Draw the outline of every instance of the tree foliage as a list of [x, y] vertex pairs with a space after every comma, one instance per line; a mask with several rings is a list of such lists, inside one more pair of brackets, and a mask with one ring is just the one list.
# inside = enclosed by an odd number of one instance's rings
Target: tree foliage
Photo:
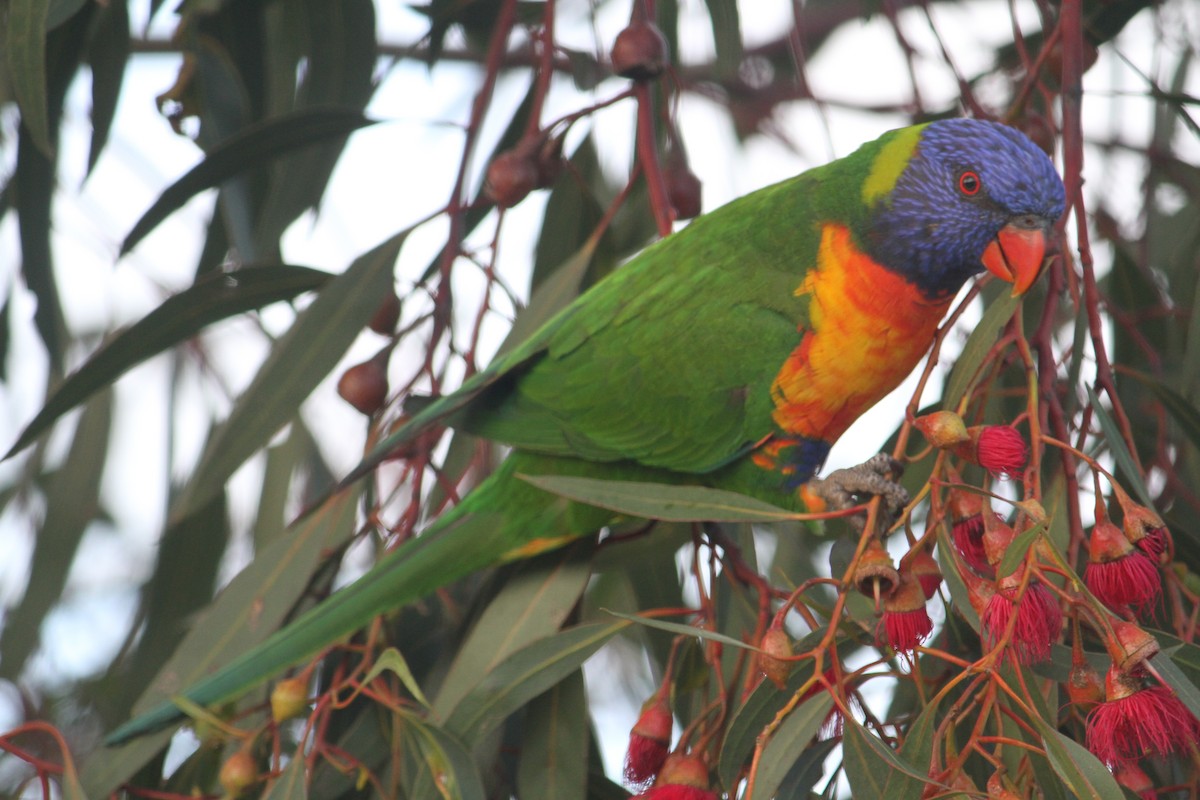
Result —
[[[1135, 0], [993, 3], [815, 0], [787, 5], [787, 23], [758, 41], [757, 2], [438, 0], [416, 5], [422, 35], [402, 43], [381, 38], [383, 7], [366, 0], [216, 0], [148, 10], [170, 40], [135, 29], [133, 4], [9, 0], [0, 16], [4, 251], [0, 352], [7, 400], [36, 393], [36, 411], [14, 424], [0, 488], [9, 540], [31, 533], [32, 553], [0, 629], [0, 677], [10, 685], [12, 729], [0, 735], [0, 788], [16, 796], [145, 797], [628, 797], [604, 756], [627, 746], [608, 718], [608, 691], [667, 704], [675, 723], [670, 748], [701, 759], [700, 778], [673, 760], [659, 781], [707, 781], [719, 797], [1025, 797], [1194, 797], [1199, 781], [1200, 651], [1193, 622], [1200, 612], [1200, 492], [1200, 209], [1193, 8]], [[508, 349], [629, 255], [700, 210], [699, 128], [688, 128], [690, 107], [727, 126], [741, 152], [770, 140], [804, 151], [831, 117], [848, 113], [881, 128], [965, 113], [1013, 124], [1058, 157], [1070, 204], [1046, 276], [1020, 303], [989, 283], [966, 292], [947, 321], [886, 448], [908, 465], [904, 479], [916, 502], [887, 536], [854, 536], [844, 521], [796, 522], [749, 502], [703, 492], [561, 480], [546, 489], [655, 520], [476, 577], [341, 639], [311, 642], [321, 655], [217, 708], [181, 705], [191, 737], [172, 727], [107, 745], [103, 736], [247, 651], [461, 497], [502, 455], [493, 445], [443, 431], [367, 465], [348, 491], [331, 492], [348, 469], [329, 454], [354, 438], [314, 413], [315, 397], [336, 391], [363, 414], [356, 461], [428, 397], [451, 389], [496, 347]], [[196, 147], [197, 164], [170, 179], [112, 250], [126, 262], [188, 208], [209, 207], [187, 283], [131, 323], [97, 331], [71, 317], [62, 279], [68, 166], [90, 177], [113, 152], [110, 135], [138, 65], [169, 56], [178, 78], [156, 98], [162, 124]], [[447, 198], [410, 185], [431, 216], [397, 221], [379, 245], [328, 264], [298, 265], [288, 232], [324, 213], [338, 162], [383, 120], [415, 113], [378, 103], [378, 91], [416, 77], [454, 87], [458, 126], [420, 115], [429, 133], [456, 139], [457, 157], [419, 165], [446, 180]], [[134, 601], [123, 642], [94, 674], [45, 677], [53, 614], [69, 613], [80, 583], [106, 567], [87, 563], [87, 543], [122, 519], [105, 481], [165, 496], [150, 564], [122, 576]], [[880, 30], [912, 76], [908, 92], [867, 104], [810, 80], [812, 67], [849, 39], [868, 65]], [[168, 423], [162, 474], [126, 468], [116, 421], [133, 406], [123, 375], [164, 354], [169, 376], [147, 394]], [[1181, 723], [1151, 731], [1175, 756], [1135, 760], [1112, 750], [1123, 729], [1105, 713], [1121, 695], [1149, 719], [1167, 702]], [[1135, 76], [1142, 126], [1092, 123], [1089, 75], [1102, 68]], [[974, 73], [959, 68], [943, 16], [981, 11], [1007, 21]], [[1030, 449], [1007, 483], [988, 475], [978, 426], [1011, 426]], [[1151, 566], [1144, 595], [1113, 595], [1091, 564], [1140, 557]], [[82, 167], [63, 126], [83, 76], [90, 76], [90, 145]], [[1123, 35], [1140, 24], [1162, 35], [1152, 72], [1125, 58]], [[935, 551], [941, 578], [930, 599], [901, 606], [901, 590]], [[936, 627], [920, 648], [898, 647], [906, 614], [932, 609]], [[1031, 597], [1045, 605], [1047, 659], [1027, 659]], [[632, 125], [620, 142], [600, 120], [617, 109]], [[220, 347], [220, 335], [238, 322], [250, 346]], [[1017, 601], [1009, 623], [996, 623], [993, 595]], [[925, 388], [956, 352], [940, 399]], [[1109, 524], [1157, 538], [1101, 540]], [[1133, 181], [1086, 170], [1094, 164], [1137, 172]], [[940, 427], [957, 419], [972, 427], [971, 441]], [[987, 313], [964, 331], [980, 295]], [[625, 24], [640, 31], [612, 50]], [[815, 130], [789, 129], [800, 112]], [[129, 203], [113, 182], [107, 202]], [[422, 152], [394, 154], [415, 167]]]

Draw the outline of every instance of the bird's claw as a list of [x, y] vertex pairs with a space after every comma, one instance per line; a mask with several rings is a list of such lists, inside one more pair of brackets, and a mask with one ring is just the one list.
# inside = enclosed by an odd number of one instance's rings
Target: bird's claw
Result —
[[[830, 510], [842, 510], [855, 506], [871, 496], [882, 498], [883, 505], [882, 510], [887, 516], [883, 521], [889, 526], [903, 511], [910, 499], [908, 491], [897, 482], [903, 471], [903, 464], [886, 453], [879, 453], [867, 461], [854, 467], [835, 470], [823, 479], [812, 479], [805, 487], [807, 491], [822, 499]], [[849, 519], [860, 532], [866, 521], [864, 515], [856, 515]]]

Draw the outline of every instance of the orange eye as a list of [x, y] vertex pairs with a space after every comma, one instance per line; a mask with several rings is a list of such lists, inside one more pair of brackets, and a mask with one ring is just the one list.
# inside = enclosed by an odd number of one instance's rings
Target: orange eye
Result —
[[981, 180], [976, 172], [968, 170], [963, 172], [959, 177], [959, 189], [964, 195], [971, 196], [978, 194], [982, 186]]

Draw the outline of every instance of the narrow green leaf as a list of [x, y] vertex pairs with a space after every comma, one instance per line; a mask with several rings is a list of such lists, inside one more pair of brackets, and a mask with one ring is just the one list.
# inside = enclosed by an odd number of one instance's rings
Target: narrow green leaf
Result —
[[822, 692], [802, 703], [785, 718], [765, 745], [754, 780], [752, 800], [767, 800], [774, 797], [778, 788], [786, 777], [792, 765], [806, 749], [810, 747], [821, 726], [833, 707], [833, 700], [827, 693]]
[[1163, 405], [1175, 420], [1181, 430], [1196, 449], [1200, 450], [1200, 411], [1182, 395], [1171, 388], [1147, 375], [1134, 372], [1134, 376], [1156, 394]]
[[447, 730], [457, 734], [469, 743], [478, 742], [489, 734], [512, 713], [577, 669], [608, 640], [628, 627], [628, 622], [581, 625], [535, 642], [516, 652], [490, 672], [456, 707], [446, 724]]
[[92, 130], [86, 173], [90, 175], [107, 142], [114, 118], [130, 51], [130, 28], [128, 4], [118, 2], [102, 5], [97, 11], [96, 30], [88, 43], [87, 60], [92, 76], [92, 101], [90, 113]]
[[198, 193], [217, 186], [223, 181], [266, 163], [298, 148], [318, 142], [343, 136], [377, 122], [364, 116], [360, 111], [331, 108], [313, 108], [281, 115], [249, 126], [215, 146], [200, 163], [167, 188], [135, 224], [121, 245], [120, 256], [126, 254], [160, 223]]
[[1175, 693], [1194, 715], [1200, 718], [1200, 689], [1184, 673], [1172, 658], [1167, 654], [1160, 652], [1150, 659], [1152, 665], [1165, 682]]
[[846, 774], [854, 796], [886, 798], [885, 792], [895, 773], [914, 779], [922, 784], [929, 783], [927, 772], [917, 768], [875, 736], [864, 729], [853, 717], [844, 721], [843, 749]]
[[608, 614], [645, 627], [666, 631], [675, 635], [718, 642], [736, 648], [758, 652], [759, 648], [744, 641], [727, 636], [717, 632], [685, 624], [675, 623], [660, 619], [622, 613], [606, 609], [602, 609]]
[[291, 760], [278, 777], [270, 784], [269, 789], [264, 796], [265, 800], [306, 800], [308, 796], [308, 789], [306, 776], [305, 761], [301, 754], [294, 754]]
[[812, 675], [811, 662], [808, 669], [793, 667], [785, 688], [781, 690], [768, 680], [761, 681], [735, 711], [729, 723], [718, 759], [717, 772], [722, 785], [729, 787], [735, 785], [738, 775], [747, 763], [756, 744], [758, 736], [790, 699]]
[[[935, 702], [925, 707], [910, 727], [906, 735], [900, 752], [906, 762], [912, 765], [919, 771], [924, 767], [927, 771], [932, 760], [934, 745], [934, 734], [940, 721], [937, 713], [939, 704]], [[925, 779], [919, 779], [896, 769], [888, 777], [883, 798], [895, 798], [918, 797], [929, 781]]]
[[979, 616], [970, 602], [970, 595], [965, 583], [958, 571], [958, 559], [949, 556], [954, 550], [954, 546], [950, 539], [947, 526], [943, 524], [938, 529], [938, 545], [940, 553], [943, 554], [942, 562], [947, 568], [943, 569], [943, 577], [950, 592], [952, 603], [950, 608], [962, 616], [976, 633], [980, 632], [981, 628]]
[[378, 655], [371, 669], [361, 682], [368, 685], [380, 674], [386, 670], [394, 673], [401, 681], [405, 687], [422, 706], [429, 708], [430, 704], [417, 682], [402, 653], [392, 646]]
[[9, 81], [21, 112], [21, 123], [29, 132], [37, 148], [49, 159], [53, 150], [49, 132], [46, 66], [45, 62], [47, 25], [50, 0], [9, 0], [7, 11], [7, 25], [6, 50], [8, 55]]
[[566, 548], [517, 565], [507, 583], [482, 614], [459, 649], [439, 690], [434, 705], [435, 718], [447, 719], [457, 704], [489, 672], [510, 655], [533, 642], [553, 634], [565, 623], [591, 576], [590, 557], [594, 547], [591, 543], [579, 542]]
[[296, 415], [301, 403], [335, 365], [375, 312], [381, 296], [392, 287], [394, 263], [408, 234], [408, 228], [360, 257], [342, 274], [331, 280], [274, 346], [252, 381], [236, 402], [229, 416], [213, 433], [185, 491], [172, 513], [179, 514], [211, 497], [249, 456], [265, 445], [278, 430]]
[[[330, 549], [346, 543], [354, 530], [357, 493], [340, 493], [295, 526], [290, 535], [276, 538], [228, 585], [205, 612], [134, 708], [143, 714], [113, 731], [105, 741], [111, 746], [161, 728], [180, 718], [176, 705], [168, 699], [191, 685], [184, 695], [195, 704], [208, 705], [230, 697], [329, 645], [336, 637], [330, 637], [321, 620], [274, 633], [306, 589], [311, 573]], [[86, 785], [97, 794], [105, 795], [129, 774], [118, 758], [101, 759], [96, 776]], [[249, 661], [241, 656], [259, 643], [270, 641], [277, 646]], [[206, 678], [218, 665], [228, 663], [218, 676]]]
[[469, 751], [462, 741], [446, 730], [429, 724], [413, 713], [401, 709], [399, 714], [404, 724], [404, 733], [416, 743], [422, 760], [425, 773], [413, 776], [414, 785], [429, 786], [429, 776], [433, 776], [433, 785], [445, 788], [442, 796], [459, 800], [486, 800], [487, 795], [476, 765]]
[[987, 309], [979, 323], [971, 333], [948, 378], [943, 396], [943, 409], [955, 410], [965, 396], [973, 389], [980, 376], [980, 368], [985, 357], [995, 343], [1000, 333], [1013, 315], [1020, 300], [1009, 292], [1003, 292]]
[[1128, 449], [1117, 424], [1101, 404], [1092, 387], [1088, 386], [1087, 389], [1089, 401], [1095, 417], [1099, 423], [1104, 435], [1104, 444], [1112, 454], [1128, 482], [1144, 505], [1153, 508], [1154, 504], [1139, 472], [1136, 462]]
[[1030, 548], [1034, 546], [1035, 540], [1048, 529], [1048, 522], [1042, 522], [1027, 529], [1016, 536], [1004, 553], [1001, 560], [996, 569], [998, 579], [1012, 574], [1023, 561]]
[[542, 476], [520, 475], [521, 479], [545, 491], [573, 500], [635, 517], [676, 522], [693, 521], [732, 522], [766, 522], [801, 519], [808, 515], [786, 510], [738, 493], [706, 487], [623, 481], [614, 481], [568, 476]]
[[1124, 800], [1125, 796], [1107, 768], [1084, 747], [1057, 730], [1040, 718], [1033, 719], [1039, 729], [1048, 758], [1056, 774], [1061, 778], [1073, 795], [1081, 800]]
[[743, 58], [739, 13], [736, 0], [705, 0], [709, 14], [716, 52], [716, 67], [718, 75], [727, 76], [736, 75]]
[[577, 671], [531, 702], [524, 721], [517, 775], [517, 796], [524, 800], [557, 800], [586, 797], [588, 748], [590, 736], [588, 711], [582, 670]]
[[100, 482], [103, 471], [97, 466], [105, 464], [111, 425], [112, 398], [109, 392], [97, 397], [82, 414], [69, 451], [63, 464], [46, 484], [46, 515], [38, 530], [27, 585], [19, 603], [6, 612], [3, 629], [0, 633], [0, 678], [15, 682], [29, 657], [40, 643], [42, 626], [48, 612], [62, 600], [69, 572], [88, 524], [100, 514]]
[[36, 416], [25, 428], [4, 457], [10, 458], [50, 428], [56, 421], [100, 389], [110, 385], [131, 368], [160, 353], [191, 338], [212, 323], [320, 288], [333, 277], [327, 273], [299, 266], [267, 265], [245, 268], [235, 273], [205, 275], [187, 290], [169, 298], [147, 316], [113, 338], [82, 366], [59, 385]]

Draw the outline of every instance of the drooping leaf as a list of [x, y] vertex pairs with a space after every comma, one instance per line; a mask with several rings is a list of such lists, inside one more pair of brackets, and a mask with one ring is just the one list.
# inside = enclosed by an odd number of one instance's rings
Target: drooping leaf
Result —
[[251, 454], [266, 444], [274, 434], [298, 412], [301, 403], [335, 365], [375, 312], [381, 296], [392, 287], [394, 263], [409, 231], [404, 230], [355, 260], [344, 273], [329, 282], [274, 346], [252, 381], [236, 402], [227, 419], [213, 433], [185, 491], [172, 513], [184, 513], [192, 506], [205, 502]]
[[590, 576], [591, 543], [579, 542], [571, 546], [515, 566], [512, 576], [476, 622], [467, 638], [459, 648], [439, 690], [434, 705], [435, 716], [446, 719], [461, 699], [488, 673], [507, 657], [528, 644], [557, 632], [573, 609]]
[[1088, 395], [1094, 416], [1099, 423], [1104, 434], [1104, 445], [1112, 454], [1126, 479], [1126, 484], [1132, 488], [1144, 505], [1153, 508], [1154, 504], [1137, 467], [1137, 463], [1130, 452], [1116, 422], [1101, 404], [1094, 390], [1089, 385]]
[[852, 790], [856, 796], [869, 797], [886, 797], [885, 791], [892, 781], [907, 778], [923, 783], [929, 781], [925, 768], [920, 768], [912, 764], [851, 717], [844, 721], [843, 749], [846, 774]]
[[510, 714], [579, 668], [583, 662], [614, 636], [627, 628], [629, 622], [581, 624], [535, 642], [516, 652], [488, 673], [480, 683], [458, 703], [446, 723], [446, 728], [470, 743], [477, 742], [496, 728]]
[[128, 4], [117, 2], [102, 6], [97, 13], [97, 30], [88, 43], [87, 61], [92, 75], [92, 103], [91, 110], [92, 132], [89, 150], [86, 174], [90, 176], [107, 142], [115, 115], [130, 52], [130, 26]]
[[428, 786], [428, 776], [432, 775], [434, 784], [445, 789], [445, 796], [457, 800], [485, 800], [487, 796], [476, 763], [462, 740], [443, 728], [428, 723], [416, 715], [402, 710], [399, 715], [404, 724], [404, 734], [416, 744], [422, 763], [422, 774], [414, 775], [414, 781], [426, 781], [417, 785]]
[[235, 273], [206, 275], [189, 288], [169, 298], [147, 316], [113, 338], [81, 367], [61, 383], [4, 456], [10, 458], [50, 428], [61, 417], [101, 389], [112, 384], [128, 370], [150, 358], [189, 339], [212, 323], [277, 302], [292, 299], [302, 293], [318, 289], [332, 278], [330, 274], [304, 267], [279, 265], [243, 268]]
[[46, 515], [39, 528], [25, 590], [20, 602], [6, 612], [0, 640], [0, 678], [16, 682], [27, 660], [40, 644], [42, 623], [50, 609], [63, 600], [68, 575], [79, 545], [88, 526], [100, 511], [100, 482], [103, 472], [95, 466], [105, 463], [111, 428], [112, 396], [108, 392], [97, 397], [83, 413], [65, 461], [46, 484]]
[[754, 779], [753, 792], [749, 800], [763, 800], [774, 797], [778, 788], [787, 776], [791, 766], [802, 753], [813, 744], [813, 740], [833, 706], [833, 700], [827, 693], [822, 692], [805, 701], [784, 718], [778, 728], [774, 731], [764, 747]]
[[[148, 732], [158, 730], [181, 716], [177, 706], [168, 699], [190, 685], [194, 685], [186, 696], [191, 702], [204, 706], [230, 697], [326, 646], [330, 640], [319, 625], [290, 630], [285, 647], [275, 651], [268, 661], [238, 659], [256, 644], [268, 640], [302, 594], [315, 567], [330, 550], [347, 542], [354, 528], [357, 494], [340, 493], [295, 526], [288, 536], [279, 537], [256, 557], [214, 600], [134, 708], [140, 716], [116, 728], [106, 740], [111, 747]], [[126, 749], [141, 752], [136, 741], [129, 747], [90, 761], [91, 776], [85, 770], [85, 782], [92, 793], [104, 795], [142, 763], [131, 764], [123, 757]], [[228, 662], [233, 669], [220, 681], [204, 679], [217, 665]]]
[[517, 773], [518, 796], [523, 800], [559, 800], [563, 798], [587, 796], [587, 754], [590, 736], [588, 711], [582, 671], [578, 670], [535, 699], [528, 706]]
[[569, 476], [539, 476], [521, 475], [522, 479], [543, 490], [573, 500], [635, 517], [668, 521], [763, 522], [804, 519], [807, 515], [789, 511], [738, 493], [704, 487], [684, 486], [640, 482], [603, 480]]
[[276, 117], [248, 127], [220, 143], [196, 166], [167, 188], [135, 224], [122, 242], [120, 254], [126, 254], [160, 223], [199, 192], [212, 188], [226, 180], [300, 147], [345, 135], [376, 122], [356, 110], [323, 108], [307, 109]]
[[980, 370], [984, 359], [995, 343], [1000, 333], [1013, 315], [1020, 301], [1020, 297], [1013, 297], [1010, 292], [1005, 292], [989, 304], [981, 320], [971, 333], [948, 378], [943, 395], [943, 408], [954, 411], [961, 401], [974, 387], [981, 375]]
[[9, 80], [21, 111], [23, 127], [29, 131], [33, 143], [44, 156], [49, 157], [53, 149], [51, 141], [48, 109], [46, 63], [46, 40], [50, 0], [11, 0], [7, 8], [5, 47], [8, 63]]
[[1074, 796], [1082, 800], [1124, 800], [1125, 796], [1107, 768], [1084, 747], [1039, 718], [1033, 720], [1039, 729], [1048, 758], [1054, 770]]

